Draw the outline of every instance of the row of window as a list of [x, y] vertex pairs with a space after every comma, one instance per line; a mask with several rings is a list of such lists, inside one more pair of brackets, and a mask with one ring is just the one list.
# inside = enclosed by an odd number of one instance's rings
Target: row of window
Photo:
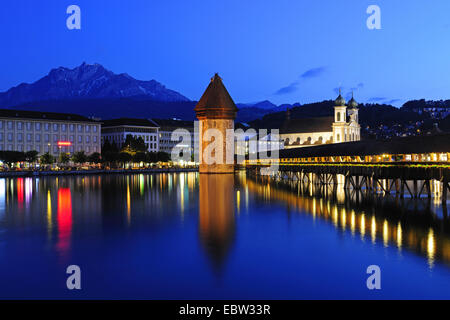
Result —
[[[98, 139], [97, 135], [93, 136], [86, 135], [84, 139], [82, 135], [78, 135], [77, 138], [78, 143], [84, 143], [82, 142], [89, 143], [97, 143]], [[33, 134], [26, 134], [26, 137], [22, 133], [18, 133], [15, 135], [18, 142], [24, 141], [25, 137], [28, 143], [33, 141]], [[56, 143], [59, 141], [67, 141], [67, 135], [53, 135], [53, 142]], [[12, 142], [15, 136], [11, 133], [6, 134], [7, 141]], [[41, 134], [34, 134], [34, 142], [41, 142]], [[44, 142], [50, 142], [51, 135], [47, 134], [43, 134]], [[75, 136], [73, 135], [68, 136], [70, 142], [75, 142]], [[0, 132], [0, 143], [4, 138], [4, 134]]]
[[[103, 135], [103, 138], [107, 139], [111, 141], [124, 141], [126, 140], [126, 136], [120, 135]], [[157, 139], [156, 135], [133, 135], [133, 137], [140, 137], [145, 141], [157, 141]]]
[[[88, 132], [86, 133], [92, 132], [96, 133], [98, 130], [98, 125], [64, 124], [54, 123], [52, 124], [48, 123], [32, 122], [10, 121], [6, 121], [6, 130], [12, 130], [16, 127], [16, 130], [23, 130], [25, 129], [29, 131], [34, 130], [39, 131], [43, 128], [45, 131], [49, 131], [53, 128], [53, 131], [58, 131], [67, 132], [65, 131], [75, 132], [75, 128], [79, 132]], [[0, 119], [0, 129], [4, 129], [4, 121]]]
[[[342, 142], [355, 141], [359, 140], [359, 138], [358, 134], [352, 133], [354, 134], [345, 134], [344, 136], [344, 140]], [[337, 134], [336, 138], [337, 142], [341, 142], [341, 137], [340, 134]]]
[[19, 144], [15, 147], [11, 144], [6, 145], [6, 150], [3, 144], [0, 144], [0, 151], [7, 150], [5, 151], [18, 151], [22, 152], [27, 151], [32, 151], [34, 150], [40, 153], [42, 152], [46, 153], [47, 152], [60, 153], [65, 153], [69, 152], [72, 153], [76, 151], [84, 151], [87, 153], [94, 152], [98, 152], [100, 151], [99, 147], [95, 146], [92, 147], [88, 146], [84, 147], [80, 146], [75, 147], [73, 146], [60, 148], [57, 146], [52, 147], [47, 145], [42, 146], [38, 145], [30, 145], [26, 146]]

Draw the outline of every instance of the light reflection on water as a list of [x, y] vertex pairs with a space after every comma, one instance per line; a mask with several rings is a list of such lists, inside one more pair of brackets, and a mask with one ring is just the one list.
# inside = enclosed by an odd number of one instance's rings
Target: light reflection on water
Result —
[[[374, 195], [365, 195], [361, 191], [357, 196], [345, 194], [341, 184], [334, 199], [331, 193], [323, 190], [314, 190], [315, 186], [309, 185], [306, 190], [305, 194], [299, 191], [303, 188], [295, 183], [283, 182], [259, 178], [259, 182], [255, 178], [246, 180], [249, 188], [266, 200], [280, 201], [289, 205], [289, 207], [298, 209], [299, 213], [304, 213], [327, 220], [331, 220], [334, 227], [343, 231], [350, 227], [351, 234], [359, 233], [363, 241], [369, 232], [372, 245], [382, 241], [383, 247], [395, 246], [401, 252], [402, 246], [427, 258], [429, 267], [433, 268], [436, 258], [450, 267], [450, 248], [449, 219], [440, 217], [438, 213], [442, 209], [440, 200], [431, 203], [431, 199], [400, 199], [394, 196], [385, 197]], [[328, 199], [319, 201], [327, 201], [325, 206], [316, 206], [318, 194]], [[370, 210], [370, 226], [366, 225], [366, 210]], [[347, 220], [348, 212], [351, 214], [351, 218]], [[364, 200], [358, 197], [367, 197]]]
[[[311, 185], [306, 187], [249, 177], [242, 173], [235, 175], [201, 175], [194, 173], [175, 174], [146, 174], [75, 177], [0, 179], [0, 245], [6, 245], [7, 250], [0, 248], [0, 256], [9, 261], [9, 265], [0, 264], [0, 288], [12, 288], [10, 281], [15, 278], [17, 292], [27, 291], [31, 297], [67, 296], [61, 287], [52, 288], [47, 282], [56, 282], [55, 273], [74, 261], [99, 272], [96, 267], [101, 268], [102, 278], [92, 270], [94, 281], [110, 277], [122, 277], [123, 293], [113, 295], [113, 290], [102, 287], [92, 291], [93, 296], [124, 298], [286, 298], [313, 297], [301, 291], [295, 281], [305, 280], [295, 268], [308, 268], [296, 253], [285, 249], [291, 247], [312, 252], [324, 250], [344, 250], [338, 240], [332, 244], [333, 248], [317, 239], [330, 237], [330, 232], [338, 234], [351, 241], [349, 245], [358, 251], [361, 244], [369, 256], [355, 256], [356, 261], [369, 259], [370, 248], [393, 250], [401, 257], [400, 264], [417, 264], [402, 253], [408, 252], [424, 262], [424, 270], [414, 270], [424, 276], [435, 268], [450, 270], [450, 248], [449, 221], [436, 214], [442, 208], [436, 201], [389, 198], [359, 194], [346, 194], [341, 190], [334, 196]], [[28, 265], [33, 265], [46, 281], [45, 288], [35, 292], [25, 282], [17, 287], [17, 279]], [[328, 268], [328, 264], [352, 268], [355, 261], [335, 260], [333, 251], [320, 262], [311, 257], [305, 261], [313, 264], [312, 269]], [[367, 293], [349, 285], [347, 295], [360, 297]], [[294, 235], [286, 238], [289, 233], [283, 229], [287, 221], [294, 224]], [[142, 295], [141, 283], [150, 286], [148, 295]], [[320, 277], [323, 293], [331, 285]], [[130, 265], [134, 272], [125, 272], [121, 265]], [[193, 282], [188, 289], [181, 286], [187, 279]], [[0, 297], [10, 297], [7, 291], [0, 290]], [[217, 279], [227, 279], [226, 284], [217, 285]], [[268, 262], [265, 255], [277, 257], [273, 262]], [[321, 275], [319, 271], [313, 275], [305, 274], [306, 279]], [[304, 218], [313, 220], [313, 225], [306, 224]], [[377, 257], [387, 265], [384, 255]], [[157, 283], [158, 278], [165, 279], [164, 284]], [[139, 263], [145, 263], [141, 273]], [[166, 287], [171, 292], [162, 295]], [[6, 272], [13, 272], [11, 280]], [[323, 226], [332, 226], [331, 232]], [[284, 286], [275, 284], [284, 280]]]

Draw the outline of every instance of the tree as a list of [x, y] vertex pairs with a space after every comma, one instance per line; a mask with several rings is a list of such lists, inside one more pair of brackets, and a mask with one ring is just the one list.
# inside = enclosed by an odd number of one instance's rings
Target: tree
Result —
[[123, 164], [124, 167], [125, 165], [125, 164], [131, 161], [132, 160], [132, 156], [128, 153], [124, 152], [120, 152], [118, 156], [118, 161]]
[[145, 161], [148, 163], [154, 163], [158, 162], [158, 157], [156, 152], [147, 152], [145, 155]]
[[54, 163], [55, 159], [48, 151], [47, 153], [43, 154], [40, 158], [40, 160], [41, 164], [45, 164], [48, 165]]
[[115, 143], [113, 141], [112, 145], [107, 138], [105, 141], [102, 147], [101, 159], [105, 162], [109, 163], [110, 164], [117, 161], [119, 156], [118, 149]]
[[159, 151], [157, 154], [157, 158], [158, 162], [167, 162], [171, 160], [169, 159], [171, 159], [169, 154], [165, 152]]
[[32, 150], [25, 153], [25, 160], [30, 163], [35, 162], [38, 160], [38, 152], [36, 150]]
[[143, 152], [137, 152], [133, 157], [133, 162], [138, 163], [146, 161], [146, 154]]
[[122, 149], [123, 152], [125, 152], [129, 153], [133, 155], [138, 152], [146, 152], [147, 148], [148, 148], [144, 141], [141, 137], [135, 137], [130, 134], [126, 136], [126, 139]]
[[101, 162], [101, 157], [100, 153], [96, 152], [92, 153], [92, 154], [88, 156], [88, 162], [97, 164]]
[[80, 152], [75, 152], [72, 157], [72, 161], [75, 163], [81, 164], [87, 162], [87, 156], [84, 151], [78, 151]]
[[62, 164], [67, 164], [70, 160], [70, 155], [67, 153], [62, 153], [59, 155], [58, 162]]

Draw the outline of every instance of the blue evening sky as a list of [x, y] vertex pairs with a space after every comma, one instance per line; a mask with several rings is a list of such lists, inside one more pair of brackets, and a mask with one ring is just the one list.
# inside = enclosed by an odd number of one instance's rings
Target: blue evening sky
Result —
[[[194, 100], [199, 99], [214, 72], [219, 72], [235, 102], [253, 102], [268, 99], [275, 103], [313, 102], [336, 97], [335, 88], [342, 86], [347, 97], [353, 87], [357, 100], [364, 102], [390, 102], [398, 106], [407, 100], [416, 98], [437, 99], [450, 99], [450, 1], [446, 0], [347, 0], [343, 1], [329, 0], [228, 0], [224, 1], [208, 0], [127, 0], [5, 0], [0, 7], [0, 35], [2, 46], [0, 52], [0, 91], [4, 91], [22, 82], [32, 82], [47, 74], [51, 68], [64, 66], [72, 68], [84, 62], [101, 64], [116, 73], [125, 72], [138, 79], [146, 80], [155, 79]], [[66, 26], [66, 9], [71, 3], [81, 7], [81, 30], [68, 30]], [[368, 30], [366, 8], [374, 3], [381, 8], [381, 30]]]

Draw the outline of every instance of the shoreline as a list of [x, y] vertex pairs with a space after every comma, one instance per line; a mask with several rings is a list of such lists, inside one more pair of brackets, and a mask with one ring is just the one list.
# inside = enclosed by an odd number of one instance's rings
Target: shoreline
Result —
[[59, 171], [10, 171], [0, 172], [0, 178], [30, 177], [53, 176], [85, 175], [104, 174], [131, 174], [154, 173], [173, 173], [194, 172], [198, 172], [198, 168], [159, 168], [157, 169], [103, 169], [81, 170]]

